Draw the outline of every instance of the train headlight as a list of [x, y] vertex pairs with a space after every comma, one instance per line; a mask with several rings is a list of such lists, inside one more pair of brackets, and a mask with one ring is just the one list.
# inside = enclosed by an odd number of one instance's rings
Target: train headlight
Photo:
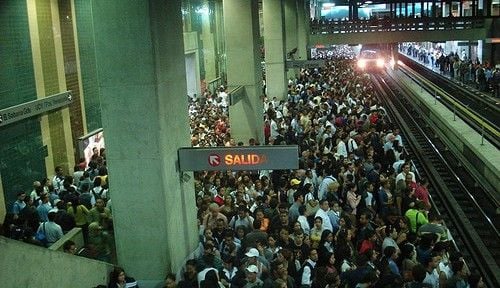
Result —
[[366, 60], [362, 59], [359, 59], [357, 64], [359, 68], [364, 69], [366, 66]]
[[384, 67], [384, 65], [385, 63], [383, 58], [378, 58], [376, 61], [376, 66], [380, 68]]

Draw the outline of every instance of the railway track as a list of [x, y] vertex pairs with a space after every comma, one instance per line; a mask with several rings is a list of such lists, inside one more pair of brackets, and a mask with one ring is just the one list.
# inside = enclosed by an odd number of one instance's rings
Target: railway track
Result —
[[499, 204], [491, 201], [487, 191], [483, 189], [463, 167], [460, 162], [449, 150], [423, 118], [414, 115], [423, 115], [405, 96], [406, 91], [386, 75], [382, 75], [373, 75], [373, 80], [379, 91], [379, 95], [387, 110], [388, 116], [392, 118], [393, 122], [398, 124], [406, 139], [406, 147], [420, 175], [428, 178], [431, 184], [429, 189], [433, 202], [433, 207], [438, 209], [455, 240], [456, 245], [463, 254], [469, 266], [473, 269], [477, 269], [482, 275], [488, 287], [500, 287], [500, 236], [499, 232], [500, 219], [496, 212]]

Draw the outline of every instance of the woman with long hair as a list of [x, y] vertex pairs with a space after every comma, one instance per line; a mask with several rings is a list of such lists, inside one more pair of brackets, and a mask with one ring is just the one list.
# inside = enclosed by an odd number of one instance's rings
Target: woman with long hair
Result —
[[324, 230], [322, 233], [320, 241], [317, 250], [318, 248], [318, 254], [320, 259], [324, 257], [329, 253], [333, 253], [334, 251], [334, 237], [333, 233], [329, 230]]
[[114, 269], [110, 274], [110, 280], [108, 286], [108, 288], [125, 288], [123, 287], [137, 288], [139, 287], [135, 279], [131, 277], [127, 277], [125, 272], [123, 268], [117, 266]]

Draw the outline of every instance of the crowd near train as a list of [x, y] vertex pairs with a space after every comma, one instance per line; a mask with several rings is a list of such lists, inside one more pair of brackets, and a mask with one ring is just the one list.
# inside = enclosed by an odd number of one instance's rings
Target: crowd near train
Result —
[[[295, 78], [289, 80], [286, 99], [262, 95], [263, 139], [249, 139], [239, 142], [232, 138], [228, 112], [228, 95], [224, 86], [189, 100], [190, 133], [193, 147], [273, 145], [298, 145], [299, 170], [227, 171], [195, 171], [195, 192], [199, 233], [199, 244], [194, 257], [186, 262], [179, 273], [168, 273], [163, 287], [413, 287], [486, 287], [477, 271], [470, 271], [461, 254], [452, 247], [450, 234], [429, 197], [429, 180], [419, 177], [405, 149], [405, 139], [398, 128], [387, 116], [367, 73], [359, 68], [354, 53], [347, 45], [326, 53], [326, 65], [313, 69], [299, 69]], [[19, 191], [18, 198], [10, 208], [3, 234], [35, 245], [48, 246], [74, 227], [81, 227], [85, 235], [85, 247], [76, 247], [71, 241], [64, 245], [64, 252], [73, 254], [82, 248], [87, 251], [84, 256], [106, 261], [113, 261], [112, 197], [115, 192], [107, 174], [105, 150], [94, 152], [89, 163], [81, 162], [71, 175], [65, 175], [60, 167], [46, 179], [34, 179], [34, 191]], [[112, 274], [110, 287], [136, 287], [138, 283], [118, 267]], [[45, 241], [36, 235], [45, 230]]]

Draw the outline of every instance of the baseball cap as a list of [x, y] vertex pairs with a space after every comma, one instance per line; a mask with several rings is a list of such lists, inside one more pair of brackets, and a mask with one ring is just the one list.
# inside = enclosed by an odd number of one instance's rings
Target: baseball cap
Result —
[[258, 257], [259, 255], [259, 251], [255, 248], [251, 248], [245, 255], [248, 257]]
[[256, 265], [250, 265], [245, 269], [249, 272], [254, 273], [258, 273], [258, 269]]

